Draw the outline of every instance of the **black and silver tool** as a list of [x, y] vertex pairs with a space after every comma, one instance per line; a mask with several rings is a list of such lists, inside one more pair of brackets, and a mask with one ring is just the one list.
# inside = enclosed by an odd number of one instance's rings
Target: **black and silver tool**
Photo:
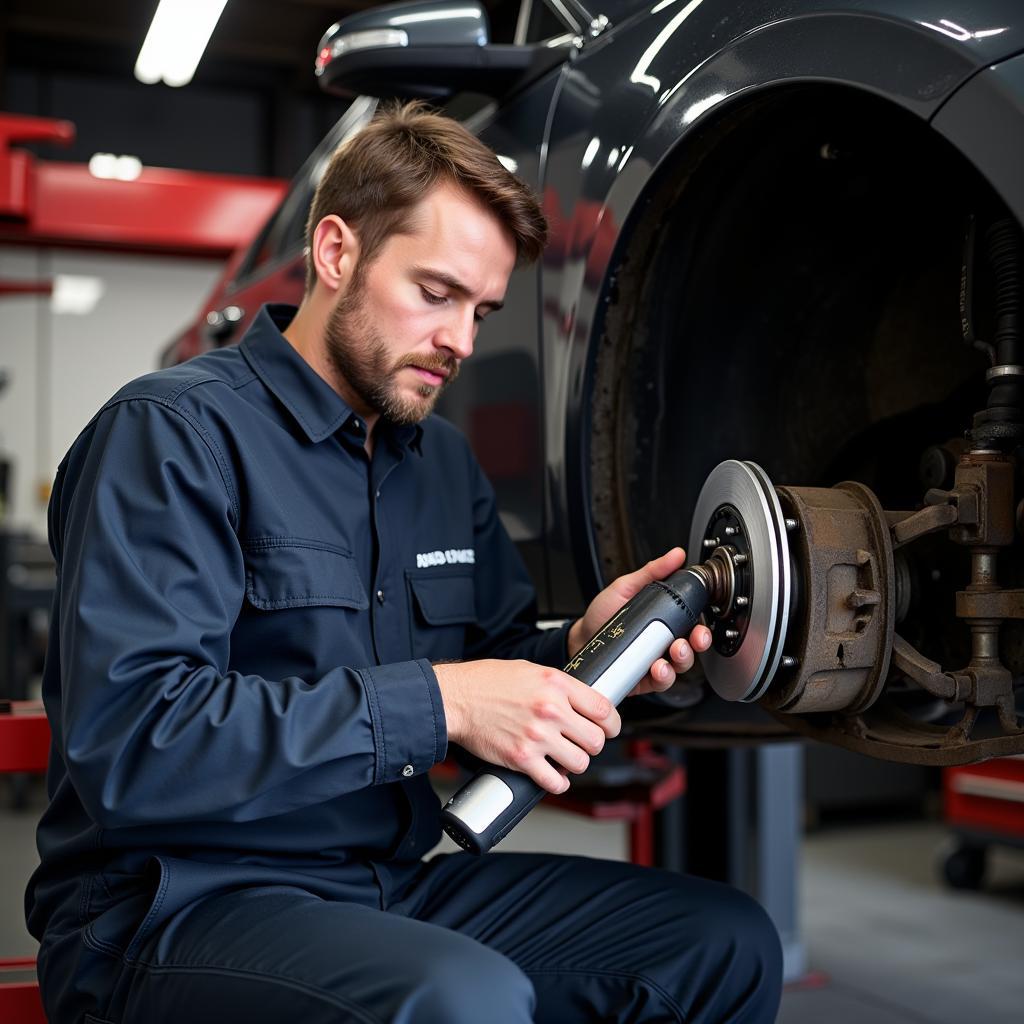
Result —
[[[754, 700], [763, 693], [779, 665], [789, 617], [791, 582], [786, 526], [775, 492], [764, 472], [753, 463], [730, 461], [717, 466], [699, 495], [690, 552], [707, 556], [704, 562], [679, 570], [667, 578], [650, 584], [618, 611], [571, 660], [564, 671], [598, 690], [617, 705], [666, 651], [676, 637], [688, 636], [703, 614], [713, 630], [713, 647], [701, 658], [712, 686], [728, 700]], [[528, 775], [498, 766], [483, 769], [445, 804], [441, 817], [444, 830], [462, 848], [483, 854], [501, 840], [546, 794]]]
[[[617, 705], [648, 671], [655, 660], [664, 654], [675, 637], [689, 635], [709, 600], [703, 567], [679, 570], [664, 580], [649, 584], [611, 618], [567, 665], [564, 671], [594, 688]], [[504, 768], [491, 767], [480, 773], [445, 805], [442, 811], [442, 825], [449, 836], [465, 849], [482, 854], [499, 841], [539, 802], [546, 792], [527, 775]]]

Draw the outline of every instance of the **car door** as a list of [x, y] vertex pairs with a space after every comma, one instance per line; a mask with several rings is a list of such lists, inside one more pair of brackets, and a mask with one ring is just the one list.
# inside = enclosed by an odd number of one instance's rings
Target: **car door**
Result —
[[[494, 488], [502, 521], [522, 555], [538, 590], [542, 609], [546, 607], [549, 584], [544, 548], [545, 511], [542, 383], [543, 375], [540, 340], [542, 262], [514, 271], [507, 290], [504, 309], [481, 327], [472, 359], [463, 364], [458, 384], [443, 395], [437, 410], [464, 431]], [[545, 129], [561, 81], [562, 67], [556, 68], [499, 104], [489, 103], [463, 123], [497, 153], [500, 161], [541, 197], [543, 193], [543, 160]], [[524, 0], [515, 42], [539, 42], [569, 34], [573, 28], [542, 0]]]

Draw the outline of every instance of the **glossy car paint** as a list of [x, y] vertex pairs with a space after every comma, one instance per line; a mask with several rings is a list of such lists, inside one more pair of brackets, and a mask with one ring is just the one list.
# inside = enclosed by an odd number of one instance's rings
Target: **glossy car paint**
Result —
[[[656, 170], [686, 147], [687, 141], [708, 119], [726, 116], [730, 106], [787, 83], [838, 84], [876, 94], [927, 121], [981, 69], [1024, 47], [1021, 13], [1011, 4], [952, 5], [891, 3], [832, 5], [809, 3], [772, 4], [679, 1], [646, 8], [603, 35], [566, 68], [546, 147], [549, 156], [544, 171], [545, 210], [569, 229], [558, 234], [563, 248], [547, 253], [543, 283], [542, 343], [547, 408], [565, 413], [546, 417], [546, 478], [550, 483], [548, 549], [555, 607], [570, 610], [602, 583], [593, 541], [586, 475], [588, 438], [588, 364], [598, 332], [599, 308], [622, 237]], [[995, 156], [988, 165], [1001, 168], [1007, 194], [1024, 189], [1024, 165]], [[953, 38], [967, 34], [948, 27], [964, 21], [971, 27], [969, 38]], [[1016, 89], [1018, 110], [1024, 90]], [[1005, 194], [1010, 209], [1021, 209]], [[571, 586], [579, 579], [582, 594]]]
[[[572, 50], [565, 63], [468, 122], [541, 196], [551, 225], [551, 242], [540, 267], [517, 270], [510, 285], [506, 310], [481, 330], [476, 353], [441, 408], [471, 437], [496, 485], [504, 521], [529, 561], [546, 614], [572, 613], [603, 582], [594, 543], [587, 467], [595, 348], [616, 268], [632, 237], [654, 179], [683, 158], [704, 129], [776, 89], [838, 86], [879, 98], [938, 131], [972, 163], [1019, 219], [1024, 219], [1024, 70], [1024, 12], [1010, 0], [950, 3], [913, 1], [737, 3], [733, 0], [671, 0], [652, 3], [610, 0], [592, 8], [608, 17], [611, 26]], [[260, 300], [298, 301], [302, 275], [293, 256], [244, 290], [225, 283], [206, 308], [237, 300], [250, 318]]]

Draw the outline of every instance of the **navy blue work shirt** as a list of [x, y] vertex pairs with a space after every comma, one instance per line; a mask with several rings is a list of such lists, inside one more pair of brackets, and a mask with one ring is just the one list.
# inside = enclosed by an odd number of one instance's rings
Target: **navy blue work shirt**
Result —
[[447, 754], [445, 715], [432, 663], [441, 659], [522, 658], [558, 667], [566, 662], [566, 630], [537, 630], [534, 588], [496, 513], [494, 494], [460, 433], [438, 416], [406, 428], [378, 422], [372, 459], [365, 454], [365, 424], [282, 337], [294, 308], [265, 306], [239, 347], [216, 351], [127, 384], [90, 422], [59, 467], [50, 508], [50, 539], [59, 569], [43, 694], [53, 734], [48, 786], [51, 801], [37, 833], [42, 862], [26, 894], [31, 931], [39, 938], [84, 930], [89, 946], [128, 954], [158, 922], [198, 896], [230, 886], [280, 883], [382, 906], [439, 838], [438, 804], [425, 773]]

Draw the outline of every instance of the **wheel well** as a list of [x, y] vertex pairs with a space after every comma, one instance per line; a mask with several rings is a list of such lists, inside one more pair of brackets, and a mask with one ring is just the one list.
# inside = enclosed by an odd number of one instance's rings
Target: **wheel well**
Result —
[[593, 542], [601, 577], [608, 579], [685, 538], [700, 485], [714, 465], [726, 458], [754, 459], [779, 483], [829, 485], [850, 476], [875, 488], [889, 508], [919, 502], [918, 462], [923, 449], [961, 434], [984, 401], [984, 356], [962, 343], [958, 294], [967, 217], [1005, 214], [989, 188], [961, 155], [916, 117], [876, 97], [846, 87], [814, 85], [781, 89], [729, 112], [666, 162], [640, 203], [618, 250], [590, 360], [589, 499]]

